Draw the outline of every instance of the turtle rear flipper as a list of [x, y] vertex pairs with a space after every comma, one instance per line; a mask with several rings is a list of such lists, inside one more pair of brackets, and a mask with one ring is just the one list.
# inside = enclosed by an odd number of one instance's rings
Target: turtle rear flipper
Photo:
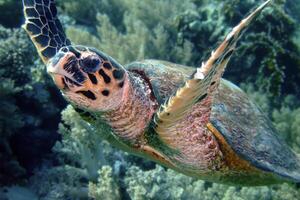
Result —
[[24, 8], [25, 22], [23, 27], [29, 35], [31, 39], [36, 47], [38, 51], [40, 56], [45, 64], [47, 63], [49, 59], [53, 57], [58, 51], [61, 47], [65, 46], [70, 45], [70, 41], [67, 38], [64, 32], [61, 24], [57, 17], [57, 12], [54, 0], [22, 0]]

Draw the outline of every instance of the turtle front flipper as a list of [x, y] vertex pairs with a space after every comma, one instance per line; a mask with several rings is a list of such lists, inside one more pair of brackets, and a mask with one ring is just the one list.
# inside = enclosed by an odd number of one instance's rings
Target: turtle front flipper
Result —
[[54, 0], [22, 0], [24, 8], [25, 22], [23, 27], [29, 35], [31, 39], [36, 47], [38, 51], [40, 56], [45, 64], [47, 63], [49, 59], [53, 57], [58, 51], [61, 47], [65, 46], [70, 45], [70, 41], [67, 38], [64, 32], [60, 22], [57, 17], [57, 12]]
[[161, 107], [154, 117], [154, 129], [158, 136], [160, 141], [166, 146], [179, 153], [169, 155], [178, 165], [184, 163], [182, 167], [186, 168], [190, 167], [192, 172], [196, 167], [198, 171], [205, 170], [204, 174], [210, 169], [220, 169], [222, 166], [223, 154], [216, 138], [207, 126], [210, 121], [210, 116], [215, 94], [219, 86], [225, 68], [235, 48], [237, 40], [241, 35], [243, 31], [253, 20], [271, 1], [268, 0], [243, 20], [235, 27], [231, 31], [215, 51], [213, 51], [209, 59], [199, 68], [195, 71], [182, 87], [178, 89], [175, 95], [170, 97], [168, 101]]
[[196, 70], [190, 79], [186, 81], [184, 86], [178, 89], [175, 95], [169, 98], [165, 105], [162, 106], [155, 118], [157, 133], [163, 138], [168, 138], [175, 124], [177, 124], [194, 105], [198, 103], [204, 103], [205, 105], [202, 111], [202, 114], [208, 116], [210, 111], [214, 92], [218, 87], [224, 71], [229, 60], [235, 49], [236, 44], [243, 31], [259, 14], [272, 0], [268, 0], [237, 25], [232, 30], [226, 37], [225, 39], [211, 55], [209, 59], [205, 62], [203, 62], [202, 66]]

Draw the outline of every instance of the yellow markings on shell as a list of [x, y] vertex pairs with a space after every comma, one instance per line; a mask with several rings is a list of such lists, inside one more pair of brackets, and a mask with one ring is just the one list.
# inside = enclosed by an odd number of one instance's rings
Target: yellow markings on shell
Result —
[[221, 133], [210, 123], [208, 123], [207, 126], [208, 130], [210, 130], [213, 134], [217, 140], [220, 148], [223, 155], [225, 167], [230, 169], [232, 170], [236, 170], [240, 171], [240, 170], [252, 172], [258, 172], [259, 170], [251, 165], [249, 162], [241, 158], [237, 155], [227, 142]]

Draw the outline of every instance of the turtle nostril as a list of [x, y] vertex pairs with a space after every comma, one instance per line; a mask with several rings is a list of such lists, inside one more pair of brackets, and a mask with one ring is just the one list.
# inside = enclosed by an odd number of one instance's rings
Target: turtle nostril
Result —
[[100, 67], [100, 64], [101, 62], [99, 58], [95, 56], [89, 56], [85, 58], [83, 58], [83, 59], [79, 61], [79, 63], [82, 68], [82, 70], [86, 72], [87, 73], [92, 73], [96, 72]]

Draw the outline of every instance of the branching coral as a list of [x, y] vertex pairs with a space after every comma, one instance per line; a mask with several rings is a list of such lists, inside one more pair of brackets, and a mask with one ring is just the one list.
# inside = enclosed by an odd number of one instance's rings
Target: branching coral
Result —
[[196, 180], [171, 170], [166, 170], [159, 166], [152, 170], [148, 171], [143, 171], [137, 167], [133, 166], [128, 169], [125, 179], [125, 183], [127, 187], [127, 190], [131, 198], [135, 200], [152, 199], [182, 199], [209, 200], [213, 199], [220, 200], [238, 200], [243, 199], [247, 200], [270, 199], [297, 199], [300, 194], [300, 191], [295, 190], [292, 186], [285, 184], [279, 186], [267, 187], [235, 187], [213, 183], [213, 185], [200, 180]]
[[89, 184], [89, 196], [97, 200], [109, 200], [114, 199], [116, 200], [121, 198], [118, 182], [115, 180], [116, 178], [112, 172], [112, 168], [109, 166], [104, 166], [97, 172], [99, 173], [98, 184], [92, 183]]
[[97, 181], [98, 174], [98, 170], [104, 165], [108, 163], [108, 160], [105, 159], [113, 155], [108, 156], [109, 154], [113, 154], [112, 148], [105, 142], [101, 136], [101, 133], [98, 132], [91, 126], [86, 122], [82, 120], [80, 116], [74, 110], [70, 105], [62, 114], [63, 124], [60, 125], [60, 132], [63, 136], [63, 140], [55, 145], [54, 150], [57, 153], [59, 153], [59, 157], [61, 163], [77, 166], [85, 171], [87, 179], [91, 181]]

